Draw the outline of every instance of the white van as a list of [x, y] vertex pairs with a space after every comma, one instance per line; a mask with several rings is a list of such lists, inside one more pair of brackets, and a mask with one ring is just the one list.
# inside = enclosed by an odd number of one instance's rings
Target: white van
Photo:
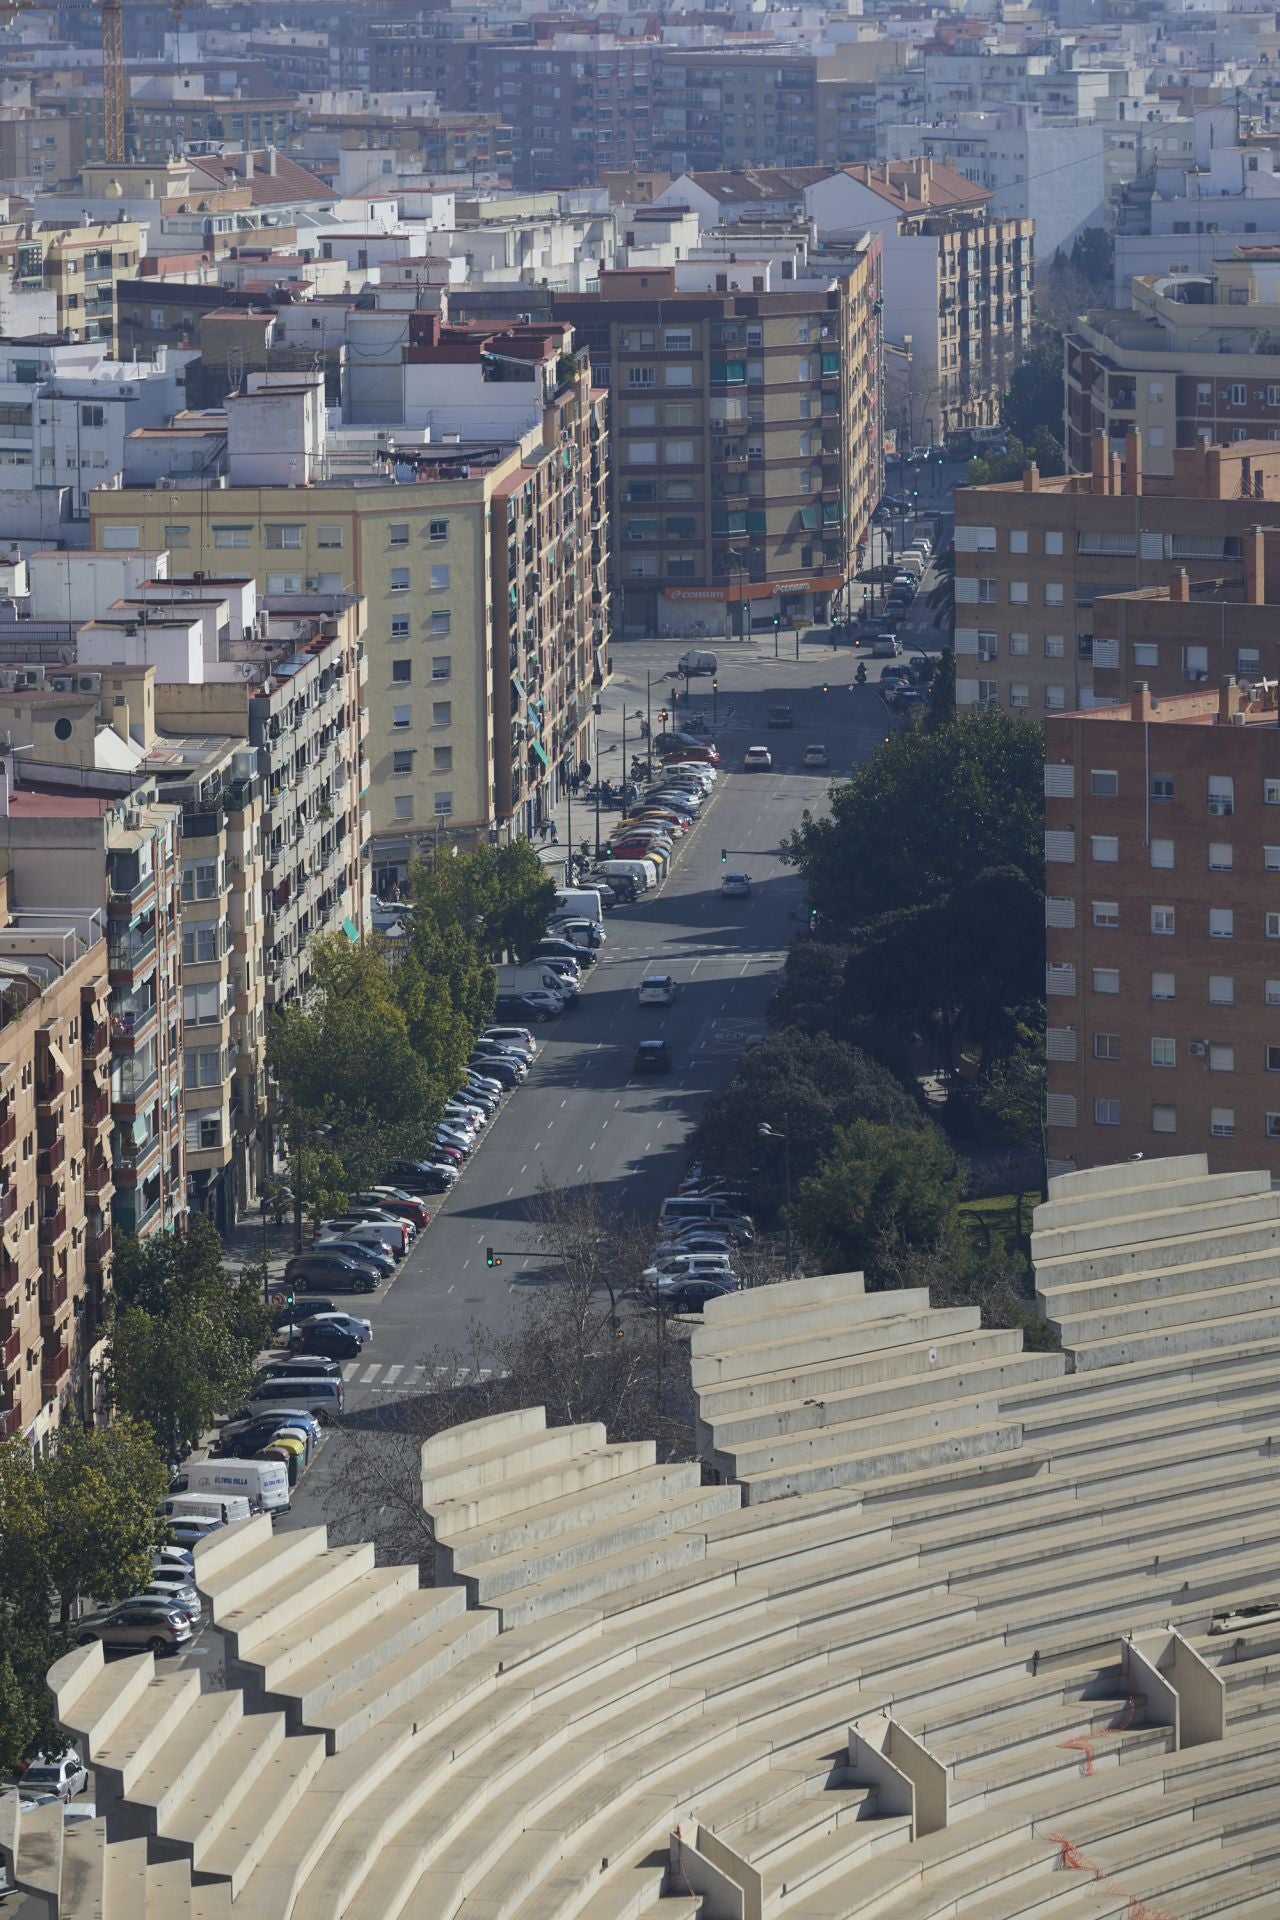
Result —
[[687, 678], [699, 676], [711, 676], [717, 673], [717, 655], [712, 651], [692, 649], [681, 656], [677, 662], [678, 671]]
[[188, 1463], [185, 1472], [187, 1494], [226, 1495], [231, 1494], [245, 1497], [253, 1511], [288, 1511], [290, 1504], [289, 1482], [286, 1468], [281, 1462], [221, 1458]]
[[552, 917], [559, 918], [568, 913], [578, 918], [586, 918], [603, 925], [604, 909], [601, 894], [596, 888], [557, 888], [555, 895], [555, 906]]
[[212, 1519], [223, 1525], [251, 1517], [250, 1501], [243, 1493], [188, 1493], [169, 1495], [159, 1503], [157, 1513], [172, 1520], [188, 1518]]
[[407, 1252], [410, 1242], [402, 1222], [384, 1222], [365, 1221], [349, 1224], [343, 1219], [322, 1221], [317, 1246], [332, 1240], [354, 1241], [375, 1249], [381, 1247], [389, 1250], [398, 1261]]
[[315, 1378], [291, 1376], [287, 1378], [259, 1379], [247, 1404], [249, 1414], [270, 1413], [279, 1407], [313, 1413], [324, 1425], [340, 1416], [343, 1408], [343, 1383], [341, 1378]]
[[659, 871], [656, 863], [645, 859], [605, 859], [600, 862], [600, 870], [607, 879], [618, 878], [631, 879], [639, 892], [648, 891], [658, 883]]

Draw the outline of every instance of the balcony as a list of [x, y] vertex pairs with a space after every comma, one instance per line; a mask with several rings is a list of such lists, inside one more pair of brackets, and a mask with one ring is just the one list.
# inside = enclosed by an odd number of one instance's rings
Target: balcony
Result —
[[100, 1197], [112, 1183], [112, 1165], [105, 1156], [101, 1156], [88, 1165], [85, 1174], [85, 1186], [86, 1194], [92, 1197]]
[[60, 1136], [47, 1146], [39, 1149], [37, 1156], [37, 1178], [40, 1183], [49, 1184], [65, 1162], [66, 1152], [64, 1139]]
[[11, 1407], [0, 1409], [0, 1441], [11, 1439], [19, 1432], [20, 1428], [19, 1408]]
[[68, 1281], [65, 1274], [54, 1277], [49, 1277], [42, 1274], [39, 1285], [40, 1317], [44, 1320], [52, 1320], [66, 1304], [68, 1296]]
[[113, 1014], [111, 1018], [111, 1037], [113, 1045], [129, 1048], [149, 1033], [156, 1021], [156, 1004], [147, 1007]]
[[111, 1111], [110, 1093], [106, 1088], [94, 1087], [85, 1092], [83, 1103], [83, 1118], [86, 1127], [100, 1125], [110, 1120]]
[[108, 961], [110, 973], [133, 973], [155, 954], [157, 941], [155, 926], [144, 929], [113, 931], [108, 936]]
[[68, 1348], [62, 1347], [51, 1352], [46, 1351], [42, 1360], [42, 1386], [46, 1393], [57, 1389], [68, 1373], [70, 1362], [70, 1354]]
[[103, 1225], [96, 1234], [87, 1234], [85, 1245], [86, 1259], [89, 1269], [100, 1272], [111, 1257], [112, 1249], [112, 1225], [108, 1223]]
[[64, 1205], [41, 1216], [39, 1223], [39, 1242], [42, 1247], [51, 1246], [67, 1234], [67, 1213]]
[[42, 1071], [38, 1070], [36, 1089], [37, 1112], [42, 1108], [49, 1108], [62, 1098], [65, 1091], [65, 1075], [62, 1070], [51, 1066], [46, 1055]]
[[105, 1055], [109, 1047], [110, 1039], [109, 1023], [105, 1020], [93, 1022], [86, 1019], [83, 1026], [82, 1043], [82, 1062], [85, 1075], [91, 1073], [94, 1067]]
[[10, 1103], [6, 1116], [0, 1123], [0, 1152], [5, 1152], [16, 1144], [17, 1134], [16, 1112]]
[[14, 1328], [0, 1343], [0, 1364], [7, 1369], [20, 1359], [22, 1351], [22, 1336], [20, 1328]]

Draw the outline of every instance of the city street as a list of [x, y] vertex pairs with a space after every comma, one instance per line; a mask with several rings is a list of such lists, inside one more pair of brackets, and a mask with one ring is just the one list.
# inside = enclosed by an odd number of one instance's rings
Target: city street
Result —
[[[775, 662], [772, 636], [715, 645], [719, 656], [716, 736], [726, 770], [660, 892], [607, 915], [607, 941], [575, 1007], [558, 1022], [537, 1028], [540, 1055], [523, 1087], [507, 1098], [455, 1187], [386, 1290], [373, 1302], [353, 1300], [353, 1309], [371, 1316], [376, 1333], [364, 1357], [345, 1368], [347, 1415], [438, 1385], [431, 1356], [462, 1345], [472, 1324], [501, 1325], [539, 1266], [527, 1247], [526, 1205], [542, 1183], [595, 1186], [609, 1204], [631, 1214], [653, 1215], [684, 1169], [684, 1141], [706, 1097], [726, 1085], [749, 1038], [763, 1033], [765, 1010], [787, 947], [803, 920], [803, 884], [779, 859], [780, 842], [806, 808], [821, 808], [829, 780], [869, 754], [888, 731], [887, 712], [873, 684], [882, 663], [868, 661], [871, 684], [854, 689], [855, 650], [803, 638], [797, 663], [792, 635], [784, 634]], [[682, 642], [619, 643], [602, 701], [600, 761], [607, 769], [621, 714], [644, 708], [646, 668], [654, 675], [654, 725], [660, 702], [656, 676], [669, 672]], [[324, 1488], [343, 1440], [332, 1434], [294, 1500], [291, 1525], [324, 1519]], [[669, 1077], [639, 1082], [629, 1072], [637, 1040], [660, 1035], [671, 1042], [675, 1065]], [[671, 972], [681, 990], [672, 1009], [639, 1008], [635, 990], [648, 970]], [[750, 900], [722, 900], [722, 874], [748, 871], [754, 887]], [[767, 774], [740, 771], [745, 746], [767, 743], [775, 761]], [[831, 775], [800, 768], [808, 742], [821, 740], [831, 753]], [[783, 701], [795, 709], [792, 731], [765, 731], [765, 710]], [[691, 710], [711, 714], [710, 682], [694, 680]], [[575, 807], [574, 838], [587, 834], [587, 810]], [[490, 1245], [504, 1264], [486, 1266]]]

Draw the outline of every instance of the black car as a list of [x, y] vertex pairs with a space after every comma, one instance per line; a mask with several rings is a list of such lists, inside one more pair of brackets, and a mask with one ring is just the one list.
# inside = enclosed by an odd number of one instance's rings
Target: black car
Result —
[[[358, 1336], [339, 1326], [321, 1322], [308, 1328], [299, 1342], [292, 1350], [294, 1355], [303, 1357], [294, 1371], [302, 1372], [305, 1368], [305, 1356], [327, 1356], [327, 1360], [336, 1363], [341, 1361], [359, 1357], [363, 1349], [363, 1342]], [[330, 1376], [327, 1362], [322, 1369], [325, 1377]]]
[[672, 1063], [671, 1049], [668, 1041], [657, 1039], [642, 1041], [635, 1051], [632, 1070], [638, 1073], [664, 1073], [670, 1070]]
[[432, 1161], [413, 1161], [400, 1159], [393, 1161], [388, 1170], [389, 1181], [411, 1193], [446, 1193], [454, 1183], [457, 1174], [453, 1168]]
[[766, 724], [768, 729], [791, 729], [794, 725], [794, 716], [792, 708], [786, 705], [772, 706], [768, 711]]
[[531, 959], [566, 959], [576, 962], [581, 968], [595, 965], [596, 955], [594, 951], [567, 938], [548, 937], [537, 943], [530, 955]]
[[214, 1457], [239, 1459], [251, 1457], [269, 1444], [283, 1428], [296, 1423], [279, 1413], [232, 1422], [218, 1436], [210, 1449]]
[[547, 1017], [545, 1007], [530, 1001], [525, 995], [515, 994], [511, 995], [499, 995], [495, 1003], [494, 1011], [495, 1017], [505, 1022], [517, 1021], [521, 1023], [540, 1022]]
[[496, 1054], [476, 1052], [469, 1057], [469, 1064], [474, 1071], [496, 1080], [508, 1091], [520, 1085], [521, 1075], [519, 1068], [512, 1059]]
[[310, 1298], [303, 1301], [299, 1301], [293, 1306], [283, 1306], [272, 1313], [271, 1324], [274, 1331], [291, 1322], [301, 1323], [322, 1314], [346, 1311], [335, 1300]]
[[[607, 883], [619, 903], [632, 903], [638, 898], [638, 889], [635, 881], [630, 878], [620, 876], [609, 878]], [[584, 884], [588, 886], [596, 886], [602, 884], [597, 877], [589, 874]]]
[[[338, 1378], [341, 1374], [341, 1367], [337, 1358], [328, 1355], [326, 1343], [314, 1349], [311, 1340], [321, 1338], [318, 1327], [304, 1344], [291, 1355], [267, 1360], [257, 1369], [258, 1377], [264, 1379], [284, 1378], [299, 1376], [310, 1378]], [[359, 1342], [352, 1342], [356, 1352], [360, 1350]]]
[[382, 1277], [374, 1266], [342, 1253], [331, 1253], [320, 1246], [290, 1260], [285, 1270], [285, 1281], [308, 1292], [331, 1288], [338, 1291], [372, 1292], [377, 1290]]
[[736, 1287], [721, 1284], [711, 1279], [689, 1280], [657, 1296], [654, 1303], [667, 1312], [679, 1314], [700, 1313], [708, 1300], [736, 1292]]

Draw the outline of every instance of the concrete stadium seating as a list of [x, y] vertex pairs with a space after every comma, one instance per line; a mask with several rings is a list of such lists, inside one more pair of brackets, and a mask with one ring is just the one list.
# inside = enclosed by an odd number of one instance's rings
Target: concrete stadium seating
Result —
[[1194, 1920], [1280, 1914], [1280, 1823], [1274, 1782], [1280, 1710], [1280, 1343], [1272, 1278], [1280, 1217], [1265, 1176], [1212, 1176], [1193, 1158], [1090, 1171], [1056, 1180], [1034, 1223], [1037, 1294], [1063, 1350], [1024, 1353], [1020, 1338], [914, 1293], [867, 1295], [857, 1274], [796, 1281], [712, 1303], [692, 1341], [701, 1464], [660, 1461], [652, 1443], [611, 1441], [598, 1424], [555, 1429], [533, 1408], [447, 1430], [423, 1448], [423, 1499], [438, 1541], [438, 1586], [312, 1530], [274, 1533], [266, 1517], [225, 1529], [197, 1548], [197, 1576], [226, 1649], [226, 1690], [201, 1692], [199, 1676], [79, 1648], [50, 1672], [59, 1716], [94, 1761], [100, 1818], [65, 1830], [57, 1814], [0, 1815], [0, 1847], [50, 1915], [170, 1920], [872, 1920]]

